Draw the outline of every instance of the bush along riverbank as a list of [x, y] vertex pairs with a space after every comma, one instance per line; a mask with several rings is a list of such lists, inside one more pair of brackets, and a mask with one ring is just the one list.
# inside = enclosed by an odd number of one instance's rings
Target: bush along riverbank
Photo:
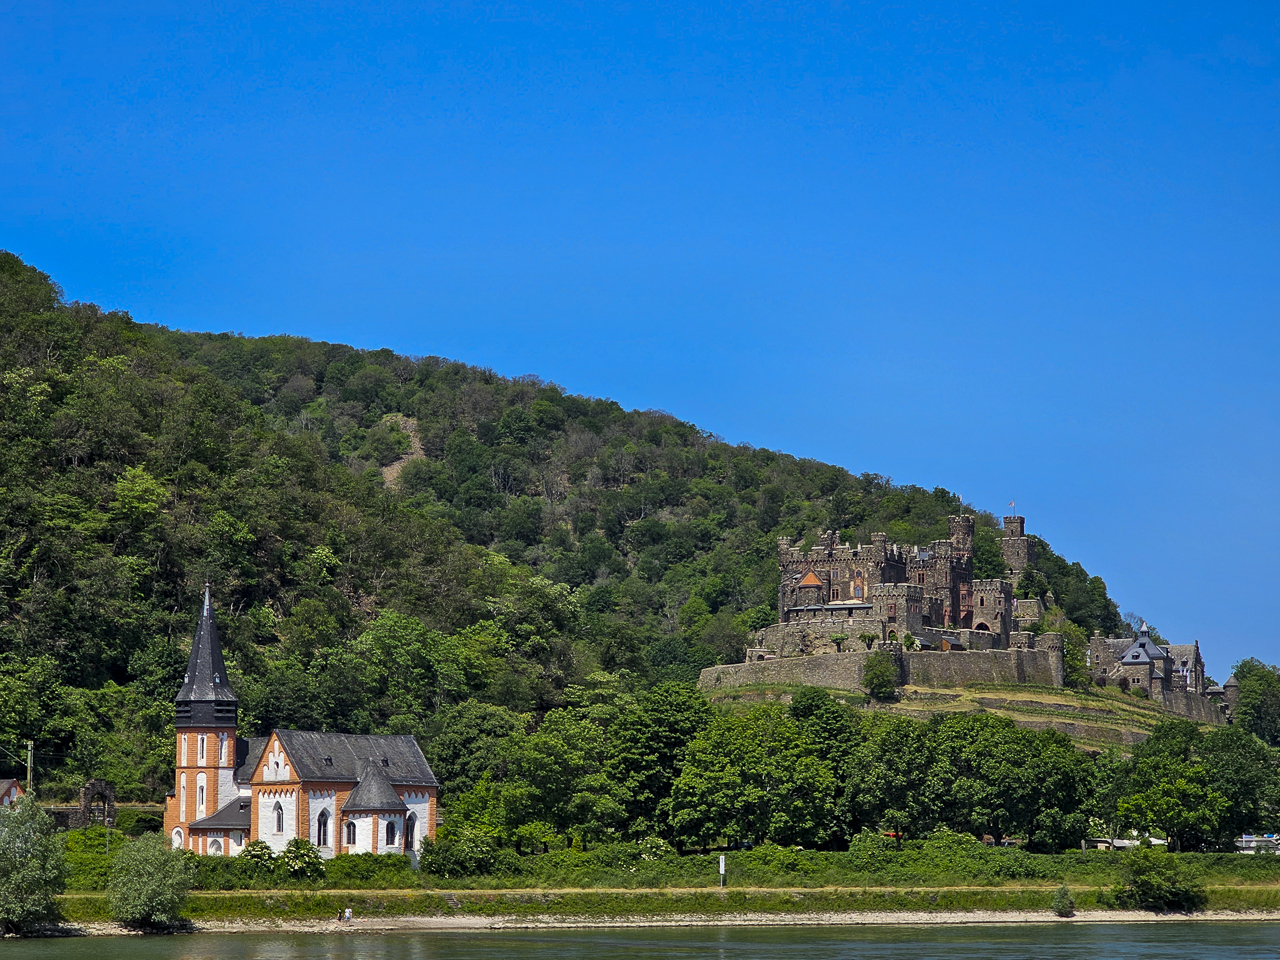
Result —
[[[675, 919], [721, 921], [744, 917], [816, 922], [848, 915], [903, 915], [904, 920], [965, 914], [1006, 914], [1012, 919], [1056, 919], [1053, 904], [1058, 886], [1036, 888], [859, 890], [750, 890], [740, 889], [685, 891], [465, 891], [447, 895], [408, 891], [367, 892], [303, 891], [270, 891], [193, 894], [182, 915], [195, 924], [265, 924], [333, 921], [348, 906], [357, 921], [413, 917], [450, 919], [603, 922]], [[1280, 890], [1254, 887], [1234, 888], [1209, 887], [1204, 911], [1280, 915]], [[63, 921], [73, 924], [100, 923], [111, 920], [106, 896], [81, 894], [62, 897]], [[1076, 914], [1134, 919], [1135, 913], [1112, 904], [1109, 888], [1072, 888]], [[1160, 916], [1159, 911], [1141, 911], [1138, 915]]]
[[[436, 866], [454, 867], [448, 874], [415, 869], [409, 857], [365, 854], [339, 856], [294, 874], [284, 858], [242, 856], [234, 858], [188, 856], [194, 867], [192, 886], [195, 891], [284, 890], [319, 892], [327, 890], [368, 890], [657, 889], [719, 888], [719, 852], [680, 855], [662, 841], [606, 845], [586, 851], [572, 849], [519, 857], [510, 851], [479, 850]], [[1138, 854], [1099, 851], [1035, 854], [1012, 848], [989, 848], [966, 836], [941, 832], [926, 840], [897, 844], [877, 834], [856, 838], [847, 852], [810, 851], [772, 845], [726, 852], [726, 887], [735, 888], [1001, 887], [1069, 884], [1073, 887], [1110, 887], [1124, 880], [1125, 866]], [[1280, 884], [1280, 857], [1155, 852], [1158, 862], [1181, 864], [1211, 886], [1227, 887]], [[105, 836], [93, 836], [92, 842], [68, 841], [69, 890], [102, 891], [110, 874]], [[110, 859], [114, 860], [123, 845], [113, 837]]]

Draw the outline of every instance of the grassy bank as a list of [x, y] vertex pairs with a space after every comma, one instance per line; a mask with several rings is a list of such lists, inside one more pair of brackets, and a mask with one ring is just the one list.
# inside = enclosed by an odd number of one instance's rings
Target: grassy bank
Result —
[[[716, 917], [749, 913], [768, 915], [877, 912], [1049, 911], [1054, 886], [994, 888], [924, 888], [889, 890], [852, 889], [609, 891], [465, 891], [445, 896], [417, 891], [388, 891], [383, 893], [278, 891], [195, 894], [183, 914], [195, 922], [294, 921], [333, 920], [343, 908], [350, 907], [357, 918], [408, 916], [557, 917], [592, 920], [679, 916]], [[1280, 887], [1210, 887], [1207, 910], [1246, 911], [1280, 910]], [[65, 920], [72, 922], [109, 921], [106, 898], [99, 895], [70, 895], [62, 899]], [[1079, 910], [1100, 910], [1098, 887], [1079, 887], [1072, 890]]]
[[[843, 852], [805, 851], [769, 846], [749, 851], [730, 851], [726, 856], [729, 888], [822, 888], [999, 886], [1060, 883], [1083, 887], [1111, 885], [1119, 881], [1124, 855], [1099, 851], [1074, 851], [1053, 855], [969, 845], [959, 849], [939, 848], [928, 841], [908, 843], [902, 851], [887, 849], [877, 841]], [[718, 887], [718, 853], [646, 860], [631, 846], [620, 845], [587, 852], [569, 850], [503, 862], [506, 869], [473, 878], [428, 878], [432, 886], [451, 889], [574, 888], [675, 888]], [[1207, 883], [1225, 886], [1280, 884], [1280, 858], [1230, 854], [1172, 854], [1200, 871]]]

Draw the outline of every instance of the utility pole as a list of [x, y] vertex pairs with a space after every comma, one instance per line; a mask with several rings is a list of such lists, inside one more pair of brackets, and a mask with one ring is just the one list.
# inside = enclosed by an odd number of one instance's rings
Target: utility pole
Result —
[[29, 796], [32, 792], [33, 751], [34, 744], [32, 740], [27, 740], [27, 775], [26, 792]]

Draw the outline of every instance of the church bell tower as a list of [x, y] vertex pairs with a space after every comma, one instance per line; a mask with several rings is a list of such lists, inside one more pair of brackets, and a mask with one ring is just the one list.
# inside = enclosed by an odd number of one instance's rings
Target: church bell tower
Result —
[[238, 698], [229, 684], [211, 603], [210, 588], [206, 585], [203, 608], [193, 641], [187, 671], [176, 699], [176, 756], [175, 789], [166, 799], [165, 829], [175, 847], [190, 848], [190, 824], [211, 815], [237, 795], [234, 778], [238, 713]]

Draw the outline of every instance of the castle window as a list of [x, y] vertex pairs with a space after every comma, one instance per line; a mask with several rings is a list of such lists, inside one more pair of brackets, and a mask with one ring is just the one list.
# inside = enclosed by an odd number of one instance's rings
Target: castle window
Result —
[[833, 587], [831, 593], [831, 597], [832, 601], [840, 599], [840, 587]]
[[346, 843], [351, 846], [354, 846], [356, 842], [356, 825], [354, 821], [348, 820], [345, 825], [345, 833]]
[[921, 585], [925, 584], [926, 580], [926, 576], [924, 572], [917, 572], [917, 583]]
[[854, 599], [861, 599], [863, 596], [863, 589], [860, 585], [854, 588]]
[[979, 606], [981, 607], [985, 606], [985, 597], [980, 596], [979, 599]]
[[281, 803], [277, 801], [274, 806], [275, 822], [275, 833], [284, 833], [284, 811]]
[[322, 810], [317, 819], [316, 844], [319, 847], [327, 847], [329, 844], [329, 822], [330, 818], [327, 810]]
[[897, 604], [893, 603], [888, 604], [887, 612], [889, 616], [896, 616], [896, 605]]

